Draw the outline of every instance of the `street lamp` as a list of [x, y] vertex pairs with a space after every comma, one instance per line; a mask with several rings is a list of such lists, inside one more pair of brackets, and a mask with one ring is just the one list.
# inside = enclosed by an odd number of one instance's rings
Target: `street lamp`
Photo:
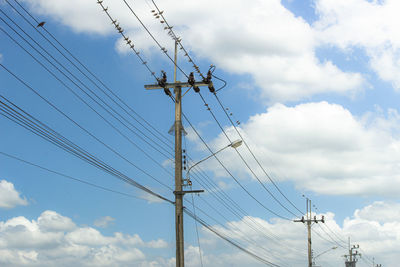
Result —
[[315, 259], [320, 256], [330, 251], [338, 248], [339, 247], [335, 246], [331, 248], [330, 248], [327, 250], [321, 253], [314, 257], [313, 258], [313, 266], [317, 266], [315, 264]]
[[234, 141], [222, 148], [208, 156], [201, 160], [196, 163], [189, 168], [186, 174], [186, 177], [185, 181], [189, 184], [187, 185], [191, 185], [191, 182], [189, 178], [189, 173], [191, 169], [201, 163], [214, 156], [225, 149], [229, 147], [236, 149], [242, 144], [242, 140], [239, 139]]

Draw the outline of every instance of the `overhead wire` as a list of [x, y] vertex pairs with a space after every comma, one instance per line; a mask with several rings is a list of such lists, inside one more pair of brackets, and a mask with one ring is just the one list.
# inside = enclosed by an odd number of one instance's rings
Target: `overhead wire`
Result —
[[[247, 247], [251, 247], [256, 248], [265, 252], [268, 254], [262, 254], [268, 257], [272, 260], [279, 261], [280, 263], [284, 263], [280, 256], [282, 255], [276, 255], [277, 253], [276, 251], [272, 251], [264, 247], [265, 245], [259, 243], [252, 238], [247, 235], [249, 234], [245, 232], [238, 227], [228, 222], [230, 229], [227, 228], [224, 224], [213, 217], [206, 212], [204, 210], [197, 206], [196, 209], [205, 216], [217, 224], [213, 226], [214, 228], [218, 227], [222, 229], [225, 233], [224, 234], [232, 240], [236, 240], [243, 248], [244, 246], [243, 241], [247, 242], [250, 246]], [[191, 202], [186, 199], [190, 204]], [[273, 259], [270, 257], [276, 257]], [[285, 263], [286, 267], [288, 265]]]
[[[294, 216], [297, 217], [297, 215], [291, 211], [278, 200], [272, 193], [264, 184], [260, 179], [253, 169], [252, 169], [242, 155], [238, 150], [239, 149], [235, 149], [236, 152], [247, 168], [252, 174], [267, 193], [283, 208], [288, 212]], [[205, 100], [201, 93], [202, 92], [198, 92], [199, 95], [207, 109], [213, 118], [216, 122], [222, 132], [229, 142], [232, 143], [232, 141], [230, 137], [229, 137], [224, 129], [209, 106], [209, 105]], [[241, 134], [240, 137], [242, 138]]]
[[278, 214], [272, 210], [267, 207], [257, 199], [254, 195], [249, 192], [227, 168], [221, 161], [213, 152], [211, 149], [204, 140], [199, 134], [192, 124], [188, 119], [186, 115], [182, 111], [182, 115], [189, 124], [190, 126], [202, 142], [210, 152], [213, 156], [219, 163], [234, 181], [245, 191], [247, 195], [248, 195], [259, 204], [259, 205], [272, 214], [282, 219], [289, 220], [291, 220], [288, 218]]
[[[165, 149], [145, 134], [146, 138], [144, 138], [134, 131], [131, 127], [135, 128], [137, 130], [139, 129], [131, 123], [124, 117], [114, 109], [100, 97], [91, 89], [78, 78], [73, 74], [56, 59], [45, 49], [38, 43], [17, 24], [8, 16], [0, 9], [1, 14], [2, 13], [12, 22], [40, 48], [48, 55], [63, 69], [77, 81], [72, 80], [66, 73], [59, 68], [52, 62], [41, 52], [37, 49], [27, 40], [12, 27], [4, 19], [0, 17], [0, 21], [1, 20], [33, 49], [40, 55], [52, 66], [61, 74], [77, 87], [81, 92], [82, 92], [100, 107], [121, 124], [125, 127], [132, 133], [156, 151], [164, 156], [168, 159], [172, 156], [172, 153]], [[22, 49], [26, 50], [13, 38], [7, 33], [2, 29], [3, 32], [11, 39], [19, 45]], [[140, 148], [130, 139], [124, 138], [138, 149]], [[90, 94], [81, 87], [77, 82], [79, 83], [91, 93]], [[38, 63], [38, 60], [30, 53], [31, 58], [32, 56]], [[169, 153], [169, 157], [164, 153]], [[127, 123], [122, 122], [120, 118]], [[87, 102], [83, 102], [88, 106]], [[159, 148], [155, 147], [156, 144]], [[160, 151], [161, 148], [164, 152]], [[152, 145], [149, 141], [152, 141]], [[130, 128], [127, 124], [131, 126]], [[141, 152], [145, 153], [144, 151]]]
[[[205, 78], [201, 73], [199, 68], [192, 59], [187, 51], [182, 44], [180, 39], [175, 33], [172, 29], [173, 28], [168, 22], [162, 12], [157, 5], [154, 0], [152, 0], [153, 5], [157, 8], [157, 13], [162, 17], [162, 21], [168, 26], [164, 29], [168, 29], [171, 34], [173, 38], [179, 45], [181, 49], [185, 52], [185, 56], [188, 57], [189, 61], [193, 63], [193, 66], [203, 79]], [[270, 190], [268, 190], [248, 164], [240, 154], [240, 152], [236, 150], [242, 160], [258, 181], [262, 186], [275, 201], [282, 207], [292, 215], [297, 216], [285, 206], [274, 196]], [[262, 169], [268, 178], [279, 192], [292, 206], [302, 214], [305, 213], [297, 208], [283, 193], [261, 165], [259, 161], [246, 143], [245, 144], [248, 149], [257, 163]], [[223, 129], [202, 96], [201, 93], [199, 93], [204, 103], [223, 132], [225, 133]], [[158, 45], [159, 43], [144, 24], [140, 21], [142, 25], [151, 36]], [[226, 81], [216, 76], [216, 78], [224, 82], [224, 84], [221, 89], [226, 86]], [[223, 107], [221, 102], [217, 96], [215, 92], [213, 93], [217, 98], [220, 105]], [[229, 141], [229, 137], [225, 134], [225, 135]], [[232, 123], [236, 130], [237, 130], [234, 124]], [[224, 107], [223, 109], [226, 113]], [[240, 133], [239, 134], [243, 140]]]
[[174, 59], [169, 55], [167, 50], [160, 44], [154, 36], [149, 30], [136, 13], [126, 1], [127, 0], [123, 0], [123, 1], [128, 8], [147, 32], [159, 47], [169, 59], [176, 67], [180, 72], [188, 78], [188, 75], [181, 69], [179, 65], [175, 63]]
[[127, 183], [162, 200], [166, 201], [174, 205], [174, 202], [144, 186], [109, 165], [96, 157], [51, 128], [28, 113], [17, 106], [5, 97], [0, 94], [0, 114], [10, 120], [19, 125], [38, 136], [62, 149], [67, 152], [83, 160], [93, 166]]
[[[23, 15], [7, 0], [5, 0], [16, 12], [50, 44], [67, 60], [83, 75], [89, 80], [97, 87], [132, 118], [151, 134], [161, 142], [165, 144], [167, 141], [170, 145], [170, 148], [172, 148], [172, 141], [163, 134], [152, 125], [137, 112], [112, 90], [96, 75], [84, 64], [77, 57], [73, 55], [71, 51], [62, 44], [51, 32], [47, 30], [45, 26], [41, 27], [71, 58], [81, 66], [84, 70], [83, 70], [69, 58], [50, 40], [45, 36]], [[14, 0], [25, 13], [36, 22], [37, 26], [40, 22], [26, 9], [16, 0]], [[105, 90], [111, 94], [116, 100], [115, 100], [102, 90], [89, 76], [92, 76], [96, 81], [102, 85]], [[139, 121], [136, 117], [143, 121], [143, 123]], [[86, 71], [89, 75], [83, 72]], [[135, 116], [131, 115], [132, 112]], [[160, 139], [161, 136], [164, 140]], [[151, 130], [147, 128], [151, 128]], [[121, 107], [124, 106], [125, 108]], [[127, 112], [130, 111], [131, 113]], [[147, 126], [143, 125], [146, 124]]]
[[[174, 60], [169, 56], [167, 52], [156, 39], [154, 36], [144, 24], [141, 20], [126, 1], [124, 0], [123, 0], [124, 2], [131, 12], [138, 20], [144, 28], [148, 33], [161, 49], [168, 57], [170, 60], [174, 62], [174, 65], [176, 65]], [[98, 1], [98, 2], [102, 7], [104, 11], [108, 13], [108, 8], [105, 8], [102, 3], [102, 1]], [[275, 215], [279, 217], [283, 217], [279, 215], [275, 212], [267, 208], [267, 209]], [[188, 77], [182, 69], [178, 66], [175, 66], [187, 77]], [[258, 201], [260, 205], [264, 206], [265, 209], [267, 207], [257, 200]], [[241, 185], [242, 188], [245, 189], [246, 192], [248, 192], [247, 189], [246, 189]]]
[[45, 102], [49, 105], [55, 110], [83, 131], [98, 142], [104, 146], [119, 157], [134, 167], [147, 176], [158, 182], [160, 184], [167, 188], [172, 190], [172, 188], [160, 181], [150, 174], [128, 159], [110, 146], [108, 145], [97, 137], [92, 133], [78, 123], [52, 103], [41, 95], [36, 90], [21, 79], [12, 72], [1, 63], [0, 62], [0, 66], [26, 87], [39, 97]]
[[237, 133], [240, 137], [247, 149], [250, 153], [258, 165], [269, 180], [283, 197], [289, 202], [292, 207], [293, 207], [302, 214], [304, 214], [304, 211], [302, 211], [291, 201], [288, 198], [281, 190], [277, 185], [273, 179], [271, 177], [266, 171], [249, 146], [245, 139], [231, 119], [226, 110], [220, 99], [217, 95], [215, 91], [213, 94], [217, 100], [221, 108], [224, 112], [226, 116]]
[[244, 248], [239, 244], [233, 240], [229, 239], [227, 236], [220, 232], [219, 232], [214, 228], [198, 217], [197, 217], [190, 211], [186, 208], [184, 208], [184, 212], [191, 217], [196, 220], [206, 228], [218, 236], [237, 248], [243, 252], [244, 252], [259, 261], [270, 266], [273, 266], [278, 267], [280, 266], [269, 261], [262, 258], [263, 257], [258, 256], [253, 252], [249, 251], [249, 250]]
[[146, 198], [126, 193], [122, 192], [102, 186], [93, 183], [68, 175], [62, 173], [37, 164], [31, 162], [25, 159], [0, 151], [0, 154], [4, 156], [9, 158], [37, 168], [64, 178], [94, 187], [95, 188], [99, 189], [124, 196], [131, 198], [143, 200], [147, 200]]
[[[65, 83], [51, 71], [41, 62], [34, 56], [0, 26], [0, 30], [8, 36], [12, 40], [22, 49], [28, 54], [40, 65], [75, 96], [76, 97], [87, 106], [108, 124], [112, 128], [116, 131], [130, 143], [147, 156], [151, 160], [171, 175], [171, 173], [165, 169], [165, 167], [160, 164], [139, 146], [117, 128], [102, 115], [91, 106], [91, 105], [75, 92]], [[66, 77], [69, 78], [57, 67], [53, 64], [38, 51], [30, 44], [28, 43], [33, 48], [47, 60], [54, 67]], [[21, 82], [22, 82], [16, 75], [7, 70], [11, 74]], [[91, 98], [84, 90], [77, 85], [78, 88]], [[104, 143], [97, 138], [94, 138], [98, 141], [104, 145]], [[88, 131], [82, 129], [87, 133], [93, 137], [93, 135], [88, 133]], [[157, 149], [155, 150], [158, 151], [162, 154], [164, 154]], [[1, 66], [6, 69], [4, 65], [2, 64]], [[4, 23], [4, 21], [0, 16], [0, 18]], [[113, 152], [116, 153], [115, 150], [112, 149]], [[126, 158], [123, 159], [129, 162]], [[26, 87], [27, 84], [23, 82]], [[168, 158], [170, 157], [164, 155]], [[134, 166], [137, 168], [139, 166]]]
[[[0, 94], [0, 97], [7, 102], [0, 101], [0, 114], [48, 141], [60, 147], [66, 151], [84, 160], [90, 164], [144, 191], [169, 203], [174, 205], [175, 203], [145, 187], [117, 171], [108, 165], [97, 159], [93, 156], [84, 151], [83, 154], [80, 148], [67, 139], [53, 130], [29, 115], [2, 96]], [[207, 224], [197, 216], [186, 209], [185, 213], [200, 223], [215, 234], [244, 252], [262, 262], [272, 264], [271, 266], [279, 266], [274, 264], [273, 264], [252, 252], [244, 248], [234, 241], [230, 239]]]
[[[266, 235], [265, 231], [270, 231], [258, 223], [250, 216], [234, 201], [227, 195], [222, 191], [224, 190], [218, 190], [224, 194], [222, 195], [226, 195], [228, 202], [232, 203], [235, 207], [237, 209], [243, 214], [243, 216], [247, 216], [249, 219], [251, 221], [258, 227], [254, 228], [254, 226], [249, 225], [250, 228], [255, 229], [260, 228], [259, 230], [255, 230], [274, 242], [284, 246], [291, 250], [293, 250], [297, 252], [295, 248], [286, 245], [286, 244], [282, 243], [282, 240], [281, 240], [273, 234], [269, 232], [269, 235]], [[242, 219], [242, 216], [237, 213], [237, 212], [231, 209], [227, 203], [215, 194], [213, 194], [213, 190], [212, 190], [208, 192], [210, 192], [212, 196], [216, 198], [217, 199], [222, 200], [223, 205], [230, 211], [240, 220]], [[204, 141], [197, 131], [190, 122], [187, 118], [183, 112], [182, 116], [186, 117], [186, 119], [198, 136], [198, 137]], [[171, 101], [175, 101], [171, 95], [168, 96], [173, 100]], [[211, 179], [208, 178], [209, 182], [214, 183]], [[214, 153], [210, 150], [211, 154], [215, 157]], [[207, 176], [205, 173], [203, 175]], [[205, 145], [207, 146], [206, 142]], [[198, 166], [195, 167], [198, 168]], [[260, 229], [263, 228], [262, 230]]]

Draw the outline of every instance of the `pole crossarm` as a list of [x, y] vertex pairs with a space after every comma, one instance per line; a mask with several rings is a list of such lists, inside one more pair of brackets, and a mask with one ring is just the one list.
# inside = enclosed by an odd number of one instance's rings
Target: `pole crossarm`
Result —
[[189, 87], [196, 86], [198, 87], [203, 86], [208, 86], [213, 85], [212, 82], [207, 83], [203, 82], [194, 82], [194, 84], [190, 84], [189, 82], [182, 82], [176, 81], [178, 82], [170, 83], [165, 83], [165, 86], [163, 87], [158, 84], [154, 84], [146, 85], [143, 87], [147, 90], [162, 89], [166, 88], [185, 87]]

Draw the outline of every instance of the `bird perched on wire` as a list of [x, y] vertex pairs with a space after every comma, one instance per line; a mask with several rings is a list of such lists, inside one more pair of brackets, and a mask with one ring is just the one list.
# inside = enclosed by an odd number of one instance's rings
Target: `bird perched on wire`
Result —
[[41, 22], [36, 26], [39, 27], [43, 27], [45, 23], [43, 20], [42, 22]]

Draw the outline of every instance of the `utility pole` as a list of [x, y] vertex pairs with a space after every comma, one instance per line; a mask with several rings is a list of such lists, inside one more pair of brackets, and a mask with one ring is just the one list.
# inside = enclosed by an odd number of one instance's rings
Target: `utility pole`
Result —
[[382, 267], [382, 264], [376, 264], [375, 266], [375, 259], [373, 256], [373, 262], [372, 267]]
[[[345, 267], [356, 267], [357, 257], [361, 257], [361, 255], [356, 249], [360, 248], [358, 244], [356, 245], [351, 246], [350, 243], [350, 236], [348, 239], [349, 250], [349, 254], [343, 256], [346, 258]], [[355, 250], [355, 252], [352, 251]]]
[[324, 216], [321, 217], [321, 219], [317, 219], [315, 215], [313, 219], [312, 217], [311, 208], [311, 200], [307, 198], [306, 199], [306, 210], [307, 208], [306, 216], [306, 220], [303, 215], [300, 220], [294, 220], [294, 222], [298, 222], [307, 223], [308, 237], [308, 267], [312, 267], [313, 266], [312, 253], [312, 249], [311, 232], [312, 222], [316, 223], [320, 222], [325, 223]]
[[162, 77], [158, 79], [158, 83], [144, 86], [146, 90], [159, 89], [164, 89], [164, 91], [168, 96], [173, 97], [169, 90], [170, 88], [174, 89], [175, 97], [174, 96], [175, 104], [175, 122], [174, 126], [175, 140], [175, 189], [174, 193], [175, 197], [175, 220], [176, 242], [176, 267], [184, 267], [184, 242], [183, 219], [183, 196], [187, 193], [200, 193], [205, 191], [203, 190], [199, 190], [183, 191], [182, 188], [183, 183], [182, 174], [182, 133], [183, 129], [181, 117], [182, 113], [182, 88], [189, 87], [193, 87], [195, 92], [199, 92], [199, 86], [207, 86], [210, 90], [215, 90], [211, 81], [211, 72], [208, 73], [206, 78], [201, 82], [195, 82], [193, 73], [190, 73], [188, 81], [184, 82], [177, 81], [177, 66], [178, 42], [176, 39], [175, 44], [174, 67], [174, 83], [167, 83], [167, 78], [166, 73], [162, 71]]

